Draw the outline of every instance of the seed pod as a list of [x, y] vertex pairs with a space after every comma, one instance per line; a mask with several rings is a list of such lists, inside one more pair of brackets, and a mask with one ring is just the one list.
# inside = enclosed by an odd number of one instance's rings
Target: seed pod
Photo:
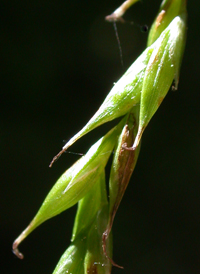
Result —
[[13, 244], [13, 251], [19, 258], [23, 258], [23, 255], [19, 252], [17, 248], [20, 242], [38, 226], [45, 221], [50, 218], [58, 214], [72, 206], [85, 196], [92, 187], [97, 181], [100, 175], [103, 171], [106, 164], [112, 151], [124, 121], [111, 130], [103, 137], [96, 143], [91, 147], [85, 156], [84, 156], [62, 175], [53, 187], [47, 196], [43, 203], [38, 212], [30, 224], [15, 241]]
[[[140, 108], [139, 105], [134, 107], [128, 115], [126, 120], [122, 131], [118, 139], [118, 144], [114, 154], [109, 181], [109, 198], [110, 196], [109, 205], [109, 220], [106, 229], [103, 234], [103, 247], [106, 254], [107, 240], [113, 224], [114, 218], [121, 201], [129, 182], [131, 176], [136, 164], [139, 153], [140, 147], [138, 146], [136, 150], [132, 151], [125, 150], [125, 147], [129, 147], [133, 145], [135, 138], [137, 134], [139, 121], [139, 110]], [[113, 265], [119, 266], [112, 261]]]
[[144, 130], [152, 117], [157, 110], [168, 91], [172, 83], [173, 79], [175, 79], [175, 89], [178, 85], [180, 65], [185, 44], [186, 18], [184, 14], [181, 17], [177, 16], [170, 24], [152, 46], [154, 46], [154, 49], [149, 61], [144, 77], [141, 98], [140, 109], [139, 128], [138, 133], [133, 146], [131, 149], [133, 150], [137, 147], [139, 143]]
[[176, 16], [180, 16], [182, 14], [186, 14], [186, 0], [175, 0], [177, 1], [171, 0], [164, 0], [161, 5], [157, 16], [152, 25], [149, 34], [148, 39], [147, 46], [149, 46], [155, 42], [161, 34], [168, 26], [171, 22]]
[[103, 103], [95, 114], [83, 128], [81, 131], [80, 131], [69, 140], [63, 148], [62, 151], [55, 156], [50, 164], [50, 168], [54, 161], [58, 159], [62, 153], [76, 141], [83, 136], [92, 130], [101, 125], [114, 119], [124, 115], [130, 111], [133, 106], [140, 102], [141, 93], [144, 74], [149, 60], [153, 50], [153, 47], [148, 47], [140, 56], [131, 66], [127, 71], [121, 78], [113, 87], [109, 94], [107, 96]]

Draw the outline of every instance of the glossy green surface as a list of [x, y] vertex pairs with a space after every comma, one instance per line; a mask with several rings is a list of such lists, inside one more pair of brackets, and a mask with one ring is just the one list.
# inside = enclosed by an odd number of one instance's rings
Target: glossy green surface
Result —
[[182, 14], [186, 14], [186, 0], [164, 0], [161, 5], [157, 16], [156, 17], [152, 25], [149, 33], [148, 38], [147, 46], [149, 46], [156, 41], [161, 34], [168, 26], [171, 22], [176, 16], [182, 16]]
[[[54, 274], [62, 274], [66, 273], [77, 274], [90, 274], [94, 273], [99, 274], [105, 274], [110, 273], [111, 269], [111, 265], [110, 261], [106, 258], [102, 248], [102, 235], [104, 231], [108, 221], [108, 205], [105, 181], [105, 174], [103, 171], [96, 183], [88, 193], [83, 199], [79, 201], [78, 208], [75, 220], [72, 236], [72, 243], [62, 256], [60, 260], [53, 273]], [[112, 237], [109, 238], [108, 245], [108, 253], [111, 257], [112, 249]]]

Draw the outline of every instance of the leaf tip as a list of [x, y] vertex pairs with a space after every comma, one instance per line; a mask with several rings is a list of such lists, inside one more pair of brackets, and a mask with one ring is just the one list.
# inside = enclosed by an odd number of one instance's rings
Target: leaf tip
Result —
[[19, 243], [18, 239], [16, 239], [13, 244], [12, 248], [12, 252], [20, 259], [23, 259], [24, 257], [24, 255], [19, 251], [18, 246], [20, 242]]

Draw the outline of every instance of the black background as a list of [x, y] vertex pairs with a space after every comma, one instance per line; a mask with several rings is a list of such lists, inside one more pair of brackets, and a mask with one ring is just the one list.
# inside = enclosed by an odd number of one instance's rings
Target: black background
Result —
[[[48, 221], [36, 230], [21, 244], [20, 249], [26, 256], [22, 262], [12, 254], [11, 247], [13, 241], [32, 219], [49, 190], [56, 180], [79, 156], [65, 153], [51, 170], [48, 166], [50, 161], [63, 145], [63, 140], [67, 140], [77, 132], [95, 112], [112, 86], [135, 59], [145, 48], [148, 33], [142, 33], [137, 24], [151, 24], [160, 5], [160, 0], [139, 2], [127, 12], [125, 19], [134, 21], [135, 25], [125, 24], [117, 24], [123, 52], [124, 68], [120, 64], [119, 50], [112, 24], [106, 23], [103, 19], [120, 5], [122, 1], [83, 1], [79, 0], [69, 1], [37, 1], [0, 1], [1, 95], [1, 130], [0, 134], [1, 164], [1, 261], [1, 273], [39, 274], [52, 272], [61, 255], [70, 243], [70, 238], [76, 206]], [[199, 48], [199, 2], [188, 1], [188, 38], [181, 71], [179, 90], [175, 92], [170, 90], [166, 98], [144, 133], [141, 151], [137, 166], [114, 222], [114, 260], [125, 267], [124, 271], [113, 267], [113, 273], [156, 274], [200, 274], [200, 179], [199, 159], [200, 151], [199, 134], [200, 100], [199, 89], [200, 79], [198, 66], [200, 61]], [[111, 128], [112, 124], [108, 124], [83, 137], [70, 151], [85, 153], [91, 144]]]

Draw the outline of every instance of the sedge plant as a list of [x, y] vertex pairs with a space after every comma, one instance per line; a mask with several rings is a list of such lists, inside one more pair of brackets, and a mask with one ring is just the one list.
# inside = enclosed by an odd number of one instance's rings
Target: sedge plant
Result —
[[[49, 219], [78, 203], [78, 206], [72, 233], [71, 244], [62, 256], [53, 273], [58, 274], [70, 273], [75, 274], [104, 274], [111, 273], [112, 265], [120, 267], [112, 260], [112, 227], [115, 216], [136, 164], [140, 150], [141, 139], [145, 130], [151, 119], [161, 104], [171, 86], [177, 89], [179, 80], [180, 67], [185, 46], [187, 17], [186, 0], [164, 0], [161, 4], [159, 11], [150, 29], [146, 48], [125, 73], [113, 87], [98, 110], [85, 126], [65, 144], [61, 151], [53, 159], [50, 166], [75, 142], [80, 138], [97, 127], [121, 116], [121, 121], [104, 136], [91, 146], [87, 153], [65, 171], [57, 181], [48, 194], [36, 215], [28, 226], [13, 243], [13, 251], [21, 260], [23, 256], [18, 249], [19, 244], [37, 227]], [[119, 8], [105, 19], [110, 22], [123, 21], [122, 16], [127, 9], [138, 0], [126, 0]], [[105, 168], [112, 151], [114, 151], [109, 180], [109, 194], [106, 189]]]

